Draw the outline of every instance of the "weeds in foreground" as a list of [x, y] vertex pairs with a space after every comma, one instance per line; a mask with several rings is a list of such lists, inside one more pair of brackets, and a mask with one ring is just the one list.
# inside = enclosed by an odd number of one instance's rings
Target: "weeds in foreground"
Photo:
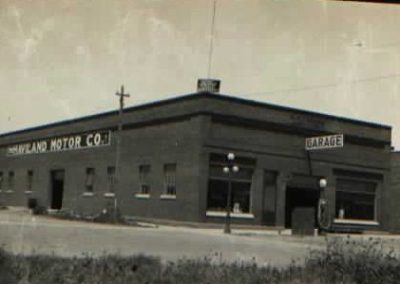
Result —
[[307, 283], [311, 284], [324, 283], [352, 283], [356, 284], [367, 283], [400, 283], [400, 260], [395, 251], [387, 248], [378, 240], [359, 241], [348, 238], [346, 239], [336, 239], [328, 241], [325, 250], [312, 251], [302, 264], [293, 263], [283, 269], [270, 266], [260, 266], [255, 262], [232, 263], [216, 262], [211, 258], [195, 259], [184, 259], [174, 262], [163, 263], [157, 258], [140, 255], [129, 257], [110, 255], [95, 258], [87, 255], [77, 258], [63, 258], [55, 256], [34, 255], [32, 256], [14, 255], [7, 253], [4, 249], [0, 249], [0, 283], [12, 284], [16, 283], [21, 284], [58, 283], [63, 284], [81, 283], [90, 284], [111, 283], [115, 284], [136, 283], [218, 283], [226, 284], [259, 283]]
[[381, 239], [358, 240], [348, 237], [346, 239], [340, 238], [333, 239], [328, 242], [324, 251], [311, 251], [305, 263], [305, 269], [317, 269], [320, 283], [358, 283], [362, 284], [395, 283], [400, 283], [400, 258], [394, 249], [384, 245]]

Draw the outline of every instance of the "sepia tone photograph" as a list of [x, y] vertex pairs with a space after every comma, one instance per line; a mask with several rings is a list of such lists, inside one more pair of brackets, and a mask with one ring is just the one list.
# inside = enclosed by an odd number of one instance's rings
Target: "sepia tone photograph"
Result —
[[350, 283], [400, 283], [400, 32], [400, 1], [390, 0], [168, 0], [0, 0], [0, 284], [215, 283], [229, 284], [256, 283]]

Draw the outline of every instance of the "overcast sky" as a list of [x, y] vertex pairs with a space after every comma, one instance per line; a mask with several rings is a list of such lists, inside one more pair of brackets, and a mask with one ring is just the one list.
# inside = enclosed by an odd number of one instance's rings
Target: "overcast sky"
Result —
[[[85, 0], [32, 1], [0, 0], [0, 84], [1, 88], [0, 133], [114, 109], [117, 105], [116, 91], [123, 83], [131, 96], [127, 101], [128, 106], [194, 92], [197, 78], [207, 77], [209, 48], [213, 0], [137, 0], [133, 1]], [[400, 5], [308, 0], [235, 0], [217, 0], [211, 72], [211, 77], [222, 79], [221, 93], [385, 124], [393, 126], [393, 145], [400, 149], [400, 31]]]

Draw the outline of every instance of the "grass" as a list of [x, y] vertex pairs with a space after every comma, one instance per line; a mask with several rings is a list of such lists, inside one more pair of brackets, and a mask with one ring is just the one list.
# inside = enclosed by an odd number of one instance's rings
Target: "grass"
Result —
[[385, 248], [381, 242], [376, 240], [359, 241], [348, 238], [346, 239], [335, 239], [328, 242], [325, 249], [321, 251], [312, 251], [302, 264], [295, 263], [283, 268], [259, 266], [256, 262], [236, 263], [213, 262], [210, 258], [198, 259], [184, 259], [174, 262], [163, 263], [157, 258], [140, 255], [129, 257], [123, 257], [112, 255], [106, 255], [96, 258], [87, 255], [77, 258], [63, 258], [55, 256], [34, 255], [30, 256], [8, 254], [4, 249], [0, 249], [0, 284], [20, 284], [83, 283], [87, 284], [104, 283], [122, 284], [129, 283], [218, 283], [224, 284], [263, 283], [307, 283], [311, 284], [324, 283], [367, 283], [400, 283], [400, 260], [395, 251]]

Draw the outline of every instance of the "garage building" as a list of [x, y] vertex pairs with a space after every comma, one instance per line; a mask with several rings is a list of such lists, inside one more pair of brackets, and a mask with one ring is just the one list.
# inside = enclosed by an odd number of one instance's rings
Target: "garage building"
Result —
[[[311, 208], [317, 225], [321, 207], [330, 218], [330, 228], [390, 229], [390, 211], [384, 206], [390, 199], [391, 127], [383, 125], [285, 107], [208, 92], [200, 92], [125, 109], [120, 143], [120, 160], [116, 171], [116, 142], [118, 121], [118, 111], [113, 111], [13, 132], [0, 135], [0, 203], [11, 206], [26, 206], [28, 198], [34, 198], [51, 210], [66, 210], [76, 214], [93, 216], [116, 203], [122, 215], [156, 219], [165, 219], [194, 222], [222, 222], [225, 218], [228, 189], [231, 184], [232, 221], [238, 223], [291, 228], [293, 213], [296, 208]], [[233, 163], [239, 167], [239, 172], [227, 174], [222, 169], [228, 164], [227, 153], [235, 153]], [[306, 145], [306, 138], [334, 135], [329, 138], [311, 139]], [[321, 198], [327, 202], [319, 208]], [[116, 173], [119, 178], [116, 184]]]

